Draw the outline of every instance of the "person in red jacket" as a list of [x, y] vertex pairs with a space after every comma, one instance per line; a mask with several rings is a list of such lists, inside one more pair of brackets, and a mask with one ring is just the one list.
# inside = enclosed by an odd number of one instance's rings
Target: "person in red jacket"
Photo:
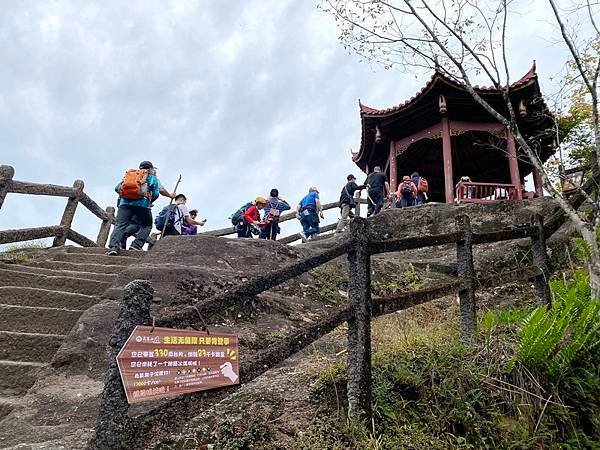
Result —
[[265, 197], [256, 197], [252, 205], [247, 208], [242, 214], [243, 226], [238, 226], [237, 233], [238, 231], [238, 238], [252, 238], [253, 230], [258, 230], [267, 224], [260, 222], [260, 210], [264, 209], [267, 204]]

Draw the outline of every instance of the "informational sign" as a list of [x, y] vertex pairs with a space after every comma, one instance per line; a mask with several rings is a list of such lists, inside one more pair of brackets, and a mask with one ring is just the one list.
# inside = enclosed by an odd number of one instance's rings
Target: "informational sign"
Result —
[[176, 395], [231, 385], [239, 384], [238, 336], [227, 334], [209, 334], [192, 330], [183, 330], [145, 326], [137, 326], [117, 356], [117, 363], [129, 404]]

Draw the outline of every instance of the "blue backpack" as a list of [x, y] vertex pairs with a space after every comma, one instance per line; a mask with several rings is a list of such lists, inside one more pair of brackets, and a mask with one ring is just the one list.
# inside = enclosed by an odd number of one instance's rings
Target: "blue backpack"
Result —
[[162, 231], [165, 227], [165, 222], [168, 227], [173, 227], [176, 222], [175, 215], [176, 217], [177, 205], [175, 204], [171, 204], [164, 207], [156, 218], [154, 222], [157, 229]]
[[253, 203], [249, 202], [236, 211], [231, 217], [232, 224], [235, 226], [239, 225], [242, 220], [242, 216], [249, 207], [253, 205]]

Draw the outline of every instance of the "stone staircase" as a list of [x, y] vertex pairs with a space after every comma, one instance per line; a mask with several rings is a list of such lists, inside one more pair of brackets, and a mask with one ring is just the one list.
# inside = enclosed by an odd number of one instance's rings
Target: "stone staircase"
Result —
[[67, 246], [44, 250], [24, 251], [17, 258], [0, 258], [0, 374], [0, 420], [9, 414], [47, 366], [73, 326], [84, 311], [99, 301], [102, 294], [125, 267], [138, 261], [146, 253], [130, 251], [123, 252], [123, 256], [109, 257], [104, 254], [105, 250], [101, 248], [83, 248]]

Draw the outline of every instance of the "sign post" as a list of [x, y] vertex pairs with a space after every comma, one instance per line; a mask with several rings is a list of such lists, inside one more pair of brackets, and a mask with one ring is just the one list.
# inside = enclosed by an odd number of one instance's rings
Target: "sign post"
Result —
[[117, 363], [127, 398], [129, 404], [192, 392], [239, 384], [238, 340], [236, 335], [226, 334], [210, 334], [193, 330], [183, 330], [145, 326], [136, 326], [129, 338], [117, 356]]

